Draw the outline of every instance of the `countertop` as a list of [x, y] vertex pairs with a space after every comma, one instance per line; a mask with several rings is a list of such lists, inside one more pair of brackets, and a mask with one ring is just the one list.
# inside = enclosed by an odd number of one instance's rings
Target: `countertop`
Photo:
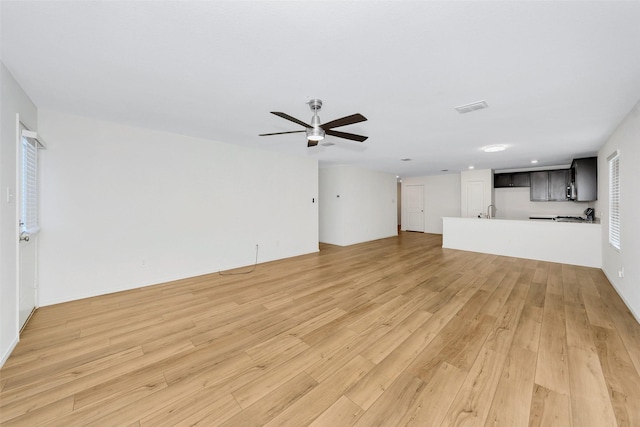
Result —
[[573, 217], [567, 217], [559, 216], [551, 218], [542, 218], [537, 216], [535, 217], [531, 217], [527, 220], [534, 221], [559, 222], [579, 223], [588, 224], [599, 224], [600, 222], [599, 218], [592, 220], [581, 219]]
[[544, 223], [557, 224], [561, 223], [584, 224], [600, 224], [600, 219], [596, 218], [594, 221], [590, 221], [574, 219], [549, 217], [550, 218], [544, 218], [541, 215], [538, 219], [526, 218], [508, 218], [498, 217], [489, 219], [485, 218], [476, 218], [472, 217], [468, 218], [464, 217], [447, 217], [450, 219], [455, 219], [475, 221], [514, 221], [527, 222]]

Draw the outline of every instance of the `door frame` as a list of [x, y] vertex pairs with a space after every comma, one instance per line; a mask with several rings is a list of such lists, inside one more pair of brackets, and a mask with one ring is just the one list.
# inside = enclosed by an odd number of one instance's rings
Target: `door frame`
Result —
[[[22, 197], [23, 182], [22, 151], [22, 139], [26, 138], [34, 140], [36, 151], [46, 148], [45, 144], [38, 137], [37, 133], [29, 130], [26, 124], [20, 121], [20, 116], [16, 113], [16, 188], [15, 193], [16, 217], [15, 232], [14, 236], [16, 248], [16, 318], [18, 329], [18, 335], [20, 335], [26, 326], [38, 307], [38, 239], [37, 232], [29, 235], [29, 239], [33, 239], [33, 241], [27, 241], [26, 244], [33, 245], [33, 306], [23, 322], [21, 322], [21, 296], [23, 275], [22, 266], [23, 257], [21, 225], [23, 204]], [[37, 165], [36, 174], [36, 178], [38, 193], [40, 186], [40, 161], [38, 153], [35, 161]], [[36, 203], [40, 206], [40, 195], [38, 194]]]

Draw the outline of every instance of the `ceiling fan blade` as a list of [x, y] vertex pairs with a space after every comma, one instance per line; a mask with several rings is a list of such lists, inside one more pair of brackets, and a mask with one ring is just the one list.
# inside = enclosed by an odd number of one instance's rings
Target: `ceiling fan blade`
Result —
[[271, 112], [271, 113], [280, 117], [298, 124], [306, 128], [310, 128], [312, 127], [308, 124], [304, 123], [304, 122], [293, 117], [285, 113], [281, 112]]
[[259, 136], [265, 136], [278, 135], [285, 134], [298, 133], [302, 133], [306, 132], [306, 130], [302, 130], [300, 131], [295, 131], [281, 132], [273, 133], [259, 134]]
[[325, 130], [325, 133], [328, 135], [356, 141], [360, 142], [364, 142], [369, 137], [365, 136], [343, 132], [332, 130]]
[[318, 141], [316, 141], [308, 140], [307, 148], [308, 147], [313, 147], [318, 145]]
[[351, 124], [362, 122], [368, 119], [361, 114], [357, 113], [355, 114], [334, 120], [321, 125], [321, 128], [325, 130], [325, 131], [332, 128], [344, 126]]

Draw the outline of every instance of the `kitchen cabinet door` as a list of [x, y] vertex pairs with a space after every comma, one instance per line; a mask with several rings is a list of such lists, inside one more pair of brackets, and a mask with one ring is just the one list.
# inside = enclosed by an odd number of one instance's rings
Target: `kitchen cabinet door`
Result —
[[511, 174], [512, 176], [512, 186], [515, 187], [529, 187], [530, 185], [530, 173], [528, 172], [520, 172]]
[[494, 177], [494, 188], [503, 188], [512, 186], [512, 174], [508, 173], [503, 173], [499, 174], [495, 174]]
[[568, 170], [554, 170], [548, 171], [549, 179], [549, 194], [548, 201], [564, 201], [568, 200], [567, 193], [567, 188], [569, 183], [570, 171]]
[[500, 173], [494, 175], [494, 188], [519, 187], [530, 187], [530, 172], [516, 172], [514, 173]]
[[568, 200], [567, 195], [567, 188], [570, 177], [570, 170], [551, 170], [549, 171], [538, 171], [530, 173], [531, 184], [530, 195], [530, 201], [563, 201]]
[[538, 171], [536, 172], [531, 172], [530, 175], [531, 184], [530, 189], [530, 201], [548, 201], [549, 192], [548, 181], [548, 171]]
[[575, 187], [575, 201], [593, 201], [597, 200], [597, 157], [574, 159], [572, 163], [571, 170], [572, 180]]

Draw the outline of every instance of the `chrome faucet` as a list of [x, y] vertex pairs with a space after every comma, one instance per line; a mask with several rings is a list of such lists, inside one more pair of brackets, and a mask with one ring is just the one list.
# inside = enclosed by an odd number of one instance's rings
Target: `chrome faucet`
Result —
[[[495, 205], [491, 204], [490, 204], [487, 209], [487, 217], [488, 219], [492, 219], [495, 213], [495, 210], [497, 210]], [[493, 208], [493, 213], [492, 210], [492, 206]]]

